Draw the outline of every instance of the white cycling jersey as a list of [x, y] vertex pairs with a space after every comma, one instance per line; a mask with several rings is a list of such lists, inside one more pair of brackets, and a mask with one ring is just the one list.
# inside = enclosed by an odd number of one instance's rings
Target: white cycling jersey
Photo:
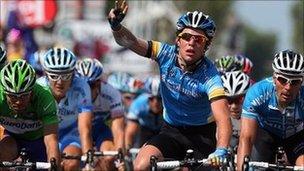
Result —
[[[57, 114], [59, 118], [60, 121], [59, 126], [59, 130], [60, 134], [67, 129], [69, 130], [78, 129], [77, 126], [78, 115], [83, 112], [92, 112], [93, 107], [92, 105], [90, 88], [86, 81], [81, 78], [77, 77], [73, 77], [73, 78], [70, 89], [67, 91], [66, 95], [63, 99], [62, 98], [58, 104], [58, 110]], [[44, 86], [49, 86], [49, 82], [46, 76], [42, 77], [37, 80], [38, 83]]]
[[114, 88], [114, 87], [109, 84], [105, 82], [101, 82], [100, 92], [99, 92], [97, 97], [93, 101], [94, 110], [93, 108], [94, 117], [94, 121], [101, 121], [106, 119], [110, 117], [115, 118], [120, 117], [124, 115], [124, 108], [122, 102], [122, 98], [120, 92]]

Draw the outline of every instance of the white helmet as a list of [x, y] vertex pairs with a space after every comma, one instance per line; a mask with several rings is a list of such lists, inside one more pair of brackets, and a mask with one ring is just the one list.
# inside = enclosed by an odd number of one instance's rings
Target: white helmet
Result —
[[304, 59], [302, 55], [291, 50], [285, 50], [276, 54], [273, 62], [272, 65], [274, 72], [292, 76], [303, 76], [304, 70]]
[[146, 91], [153, 96], [160, 96], [160, 81], [159, 77], [153, 76], [155, 77], [151, 77], [147, 78], [146, 82], [145, 80], [145, 84], [144, 86]]
[[249, 76], [240, 71], [236, 71], [232, 72], [227, 72], [223, 75], [221, 77], [225, 91], [227, 96], [231, 97], [233, 96], [244, 95], [247, 91], [250, 86], [250, 80]]
[[85, 59], [78, 60], [76, 64], [76, 69], [79, 75], [86, 79], [89, 83], [97, 80], [101, 78], [103, 71], [103, 66], [100, 61], [96, 60], [98, 59], [87, 58], [83, 58]]
[[76, 63], [76, 58], [74, 54], [69, 50], [65, 48], [52, 48], [45, 53], [43, 63], [43, 67], [45, 71], [50, 72], [60, 73], [65, 72], [71, 72], [74, 70]]

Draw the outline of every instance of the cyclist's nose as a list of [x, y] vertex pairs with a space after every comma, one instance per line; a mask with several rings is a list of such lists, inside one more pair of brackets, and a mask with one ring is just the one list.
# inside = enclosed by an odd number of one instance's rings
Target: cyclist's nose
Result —
[[292, 89], [292, 85], [290, 83], [286, 83], [288, 84], [284, 85], [284, 89], [290, 91]]
[[188, 44], [190, 45], [194, 45], [196, 42], [195, 38], [192, 36], [189, 41]]

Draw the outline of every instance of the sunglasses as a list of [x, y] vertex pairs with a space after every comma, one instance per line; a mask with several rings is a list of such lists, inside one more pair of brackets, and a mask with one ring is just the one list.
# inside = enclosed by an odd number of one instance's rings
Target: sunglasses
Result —
[[232, 103], [236, 104], [239, 104], [243, 102], [244, 98], [244, 96], [238, 96], [236, 97], [228, 97], [227, 99], [229, 104], [234, 104]]
[[284, 86], [288, 84], [292, 85], [293, 86], [301, 84], [303, 80], [303, 78], [288, 78], [282, 75], [275, 75], [275, 77], [280, 84]]
[[58, 74], [48, 73], [46, 74], [49, 79], [49, 80], [54, 81], [60, 81], [58, 80], [66, 81], [71, 80], [71, 79], [73, 75], [73, 73], [63, 74]]
[[206, 36], [194, 35], [193, 35], [189, 33], [181, 33], [177, 36], [180, 38], [188, 42], [193, 38], [196, 43], [201, 44], [206, 43], [204, 42], [208, 41], [208, 38]]
[[19, 100], [23, 100], [27, 98], [28, 98], [32, 91], [27, 92], [18, 94], [16, 94], [7, 92], [5, 93], [8, 98], [14, 101]]

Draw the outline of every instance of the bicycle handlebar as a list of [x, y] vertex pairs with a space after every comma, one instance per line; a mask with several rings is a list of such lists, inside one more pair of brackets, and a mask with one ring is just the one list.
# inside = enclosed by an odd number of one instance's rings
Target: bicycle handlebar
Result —
[[3, 161], [1, 162], [0, 163], [0, 168], [23, 168], [40, 169], [50, 169], [52, 168], [52, 164], [48, 162], [28, 162], [24, 163], [20, 162], [13, 162]]
[[[97, 152], [88, 153], [84, 155], [80, 156], [76, 155], [68, 155], [64, 153], [62, 154], [62, 158], [67, 159], [73, 159], [80, 160], [84, 162], [87, 161], [88, 158], [95, 157], [110, 156], [118, 156], [120, 153], [120, 151], [95, 151]], [[93, 156], [90, 156], [91, 155]]]
[[158, 169], [173, 169], [179, 167], [187, 166], [192, 165], [198, 165], [209, 166], [210, 164], [209, 160], [207, 159], [204, 159], [200, 160], [192, 160], [176, 161], [167, 161], [157, 162], [156, 165]]
[[249, 167], [253, 167], [268, 168], [273, 168], [284, 169], [288, 169], [296, 171], [302, 171], [304, 170], [304, 166], [289, 166], [281, 165], [273, 164], [266, 162], [258, 162], [252, 161], [254, 162], [249, 162]]

